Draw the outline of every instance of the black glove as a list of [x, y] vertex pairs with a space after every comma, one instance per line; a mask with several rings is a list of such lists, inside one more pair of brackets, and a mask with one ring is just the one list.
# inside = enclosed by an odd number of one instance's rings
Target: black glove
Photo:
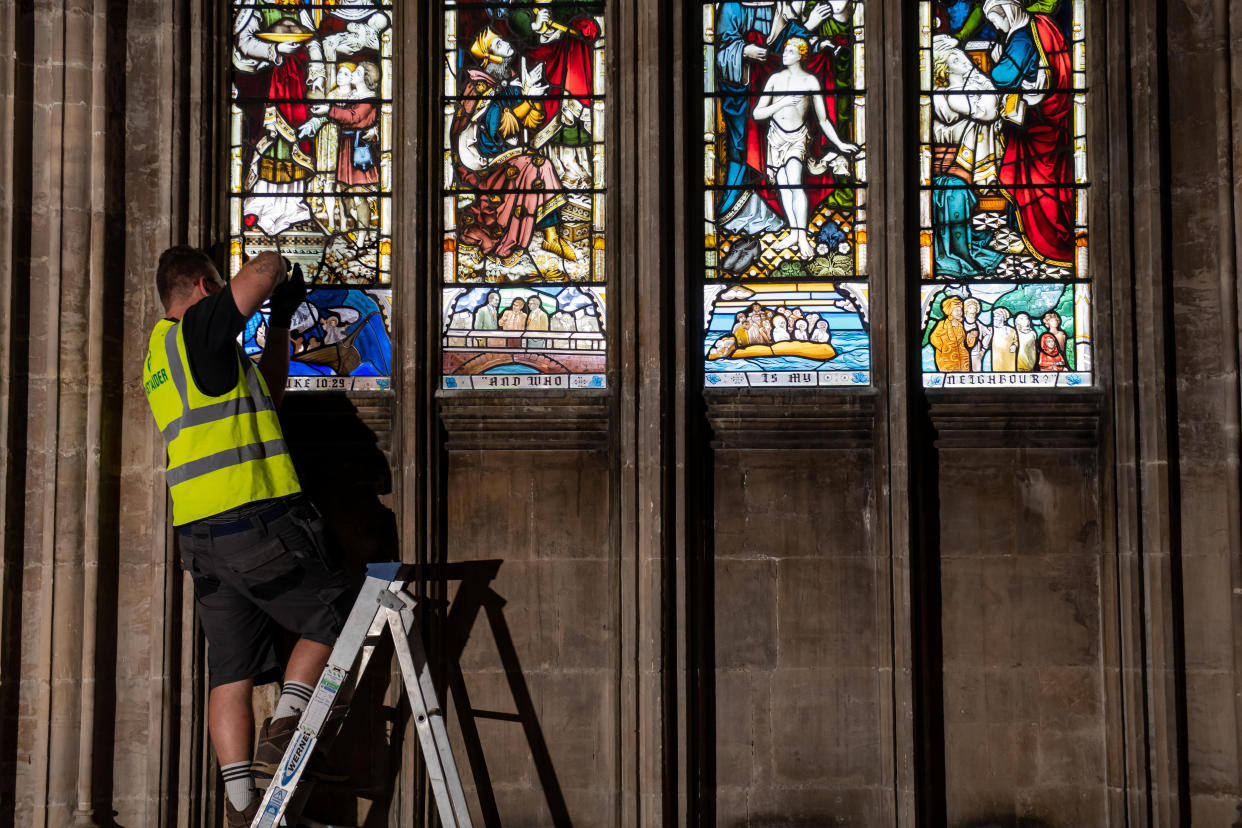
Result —
[[270, 300], [269, 327], [289, 329], [293, 315], [306, 298], [307, 288], [301, 266], [294, 264], [291, 275], [273, 291]]

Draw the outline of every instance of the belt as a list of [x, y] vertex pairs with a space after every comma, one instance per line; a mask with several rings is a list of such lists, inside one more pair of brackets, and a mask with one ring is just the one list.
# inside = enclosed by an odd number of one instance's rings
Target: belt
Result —
[[179, 527], [179, 531], [184, 537], [196, 534], [212, 537], [219, 537], [262, 528], [266, 523], [282, 516], [288, 511], [289, 503], [281, 500], [254, 514], [232, 520], [216, 522], [209, 518], [193, 522]]

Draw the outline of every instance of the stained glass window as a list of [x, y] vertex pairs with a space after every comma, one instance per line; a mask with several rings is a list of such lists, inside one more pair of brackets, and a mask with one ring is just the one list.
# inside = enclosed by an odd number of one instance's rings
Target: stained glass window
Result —
[[442, 388], [455, 389], [604, 388], [606, 383], [605, 159], [605, 2], [489, 2], [446, 2], [444, 16]]
[[921, 137], [921, 331], [924, 386], [931, 387], [1075, 387], [1092, 383], [1091, 294], [1088, 266], [1088, 177], [1086, 143], [1086, 55], [1083, 0], [921, 0], [920, 7]]
[[[247, 257], [271, 249], [300, 264], [313, 288], [293, 318], [289, 389], [375, 390], [389, 388], [391, 303], [392, 53], [391, 5], [376, 3], [243, 2], [232, 3], [231, 191], [229, 205], [231, 242], [230, 270], [235, 275]], [[242, 338], [243, 349], [257, 359], [266, 338], [266, 309], [251, 320]]]
[[866, 183], [863, 30], [866, 4], [860, 0], [812, 0], [808, 2], [703, 2], [705, 210], [704, 354], [706, 387], [866, 385], [870, 383], [870, 297], [867, 274]]

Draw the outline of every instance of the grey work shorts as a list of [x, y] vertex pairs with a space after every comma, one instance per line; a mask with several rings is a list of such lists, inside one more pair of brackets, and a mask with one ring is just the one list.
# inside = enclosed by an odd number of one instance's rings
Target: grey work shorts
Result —
[[207, 659], [211, 688], [246, 679], [278, 679], [282, 661], [282, 629], [331, 647], [342, 629], [353, 599], [350, 581], [326, 541], [322, 518], [312, 503], [301, 494], [287, 498], [258, 502], [178, 528], [182, 566], [192, 576], [197, 612], [208, 643]]

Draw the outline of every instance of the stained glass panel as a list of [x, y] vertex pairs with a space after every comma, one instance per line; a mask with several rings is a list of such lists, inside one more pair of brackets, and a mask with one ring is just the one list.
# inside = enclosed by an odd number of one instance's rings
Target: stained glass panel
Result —
[[870, 383], [870, 359], [867, 272], [867, 178], [865, 144], [864, 33], [865, 4], [860, 0], [813, 0], [809, 2], [703, 2], [705, 247], [705, 378], [707, 387], [754, 385], [864, 385]]
[[[315, 288], [308, 292], [307, 300], [294, 315], [290, 328], [292, 350], [288, 388], [298, 390], [335, 390], [388, 389], [391, 372], [391, 291], [387, 289], [355, 289]], [[264, 348], [268, 313], [265, 309], [250, 319], [242, 336], [242, 349], [256, 361]]]
[[603, 321], [606, 317], [605, 288], [538, 284], [518, 286], [508, 285], [445, 288], [443, 310], [446, 326], [444, 343], [445, 389], [557, 388], [605, 388], [602, 372], [606, 353]]
[[1087, 220], [1089, 180], [1086, 147], [1086, 50], [1083, 0], [924, 0], [920, 1], [921, 175], [922, 368], [926, 387], [1076, 387], [1092, 383], [1091, 304]]
[[868, 385], [870, 378], [869, 319], [869, 293], [867, 283], [808, 283], [768, 280], [759, 282], [707, 285], [704, 292], [704, 310], [707, 332], [705, 346], [707, 387], [747, 387]]
[[604, 2], [487, 2], [462, 0], [445, 4], [443, 70], [443, 388], [604, 388], [607, 363], [605, 285], [606, 108]]
[[[389, 378], [389, 291], [377, 289], [390, 284], [392, 220], [392, 5], [241, 1], [232, 3], [232, 97], [230, 109], [230, 272], [235, 275], [247, 257], [271, 249], [302, 265], [308, 280], [316, 287], [295, 316], [289, 385], [290, 389], [343, 388], [354, 390], [387, 389]], [[243, 339], [243, 347], [257, 359], [266, 325], [265, 311], [251, 320]]]

